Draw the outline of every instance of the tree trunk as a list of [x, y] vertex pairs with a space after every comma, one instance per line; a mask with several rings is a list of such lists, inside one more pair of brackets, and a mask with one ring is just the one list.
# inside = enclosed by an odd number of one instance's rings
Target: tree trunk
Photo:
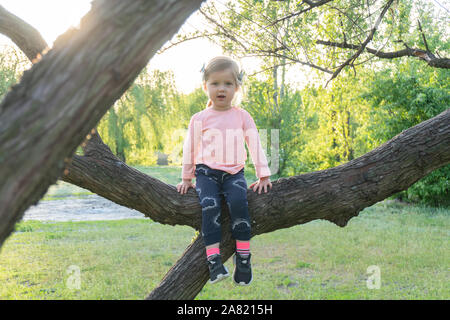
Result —
[[175, 34], [188, 16], [201, 5], [202, 0], [191, 0], [177, 1], [173, 0], [135, 1], [112, 0], [108, 1], [93, 1], [91, 11], [82, 19], [80, 30], [72, 30], [59, 37], [52, 48], [42, 59], [29, 70], [25, 72], [20, 83], [12, 88], [0, 105], [0, 246], [12, 231], [15, 223], [20, 220], [24, 212], [29, 206], [38, 202], [51, 184], [55, 183], [64, 168], [64, 159], [72, 155], [88, 133], [97, 123], [110, 107], [125, 91], [156, 51]]

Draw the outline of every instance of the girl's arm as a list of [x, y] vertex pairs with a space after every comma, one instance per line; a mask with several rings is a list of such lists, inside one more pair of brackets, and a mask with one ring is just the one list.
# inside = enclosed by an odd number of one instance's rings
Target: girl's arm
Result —
[[191, 179], [195, 178], [195, 160], [196, 154], [200, 140], [201, 128], [200, 126], [200, 132], [198, 127], [202, 123], [198, 121], [194, 115], [191, 119], [188, 128], [183, 147], [182, 173], [182, 179]]

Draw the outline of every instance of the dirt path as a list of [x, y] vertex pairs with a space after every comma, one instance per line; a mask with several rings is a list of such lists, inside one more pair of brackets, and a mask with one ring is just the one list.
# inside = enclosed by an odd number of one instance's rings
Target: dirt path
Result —
[[25, 213], [23, 220], [56, 221], [76, 221], [99, 220], [115, 220], [133, 218], [144, 218], [143, 214], [139, 212], [116, 204], [108, 200], [97, 195], [91, 195], [80, 198], [81, 197], [66, 197], [60, 200], [41, 201], [35, 206], [30, 207]]

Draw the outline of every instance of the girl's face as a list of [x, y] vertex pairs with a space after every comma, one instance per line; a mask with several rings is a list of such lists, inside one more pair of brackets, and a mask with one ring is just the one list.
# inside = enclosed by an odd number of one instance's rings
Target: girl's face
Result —
[[231, 70], [230, 69], [226, 69], [220, 71], [212, 72], [209, 76], [208, 80], [204, 84], [204, 88], [213, 104], [212, 107], [216, 109], [227, 109], [231, 107], [231, 102], [234, 96], [238, 89], [238, 86], [237, 86]]

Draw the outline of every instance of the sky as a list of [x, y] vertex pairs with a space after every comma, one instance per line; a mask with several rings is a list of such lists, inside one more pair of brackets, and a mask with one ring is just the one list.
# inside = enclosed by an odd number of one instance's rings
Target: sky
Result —
[[[92, 0], [0, 0], [0, 5], [10, 12], [16, 15], [30, 24], [38, 30], [49, 45], [50, 47], [58, 36], [66, 31], [69, 27], [78, 25], [81, 18], [90, 10]], [[171, 70], [174, 72], [176, 87], [181, 91], [185, 93], [191, 92], [194, 89], [201, 86], [201, 75], [200, 70], [204, 63], [215, 56], [223, 54], [221, 48], [205, 39], [188, 41], [173, 47], [165, 51], [160, 55], [156, 55], [150, 60], [149, 65], [150, 70], [157, 69], [164, 71]], [[186, 30], [192, 30], [193, 27], [202, 28], [202, 23], [197, 14], [194, 13], [186, 22], [181, 29]], [[240, 62], [247, 74], [257, 69], [257, 62], [244, 59]], [[0, 45], [13, 44], [7, 37], [0, 35]]]

